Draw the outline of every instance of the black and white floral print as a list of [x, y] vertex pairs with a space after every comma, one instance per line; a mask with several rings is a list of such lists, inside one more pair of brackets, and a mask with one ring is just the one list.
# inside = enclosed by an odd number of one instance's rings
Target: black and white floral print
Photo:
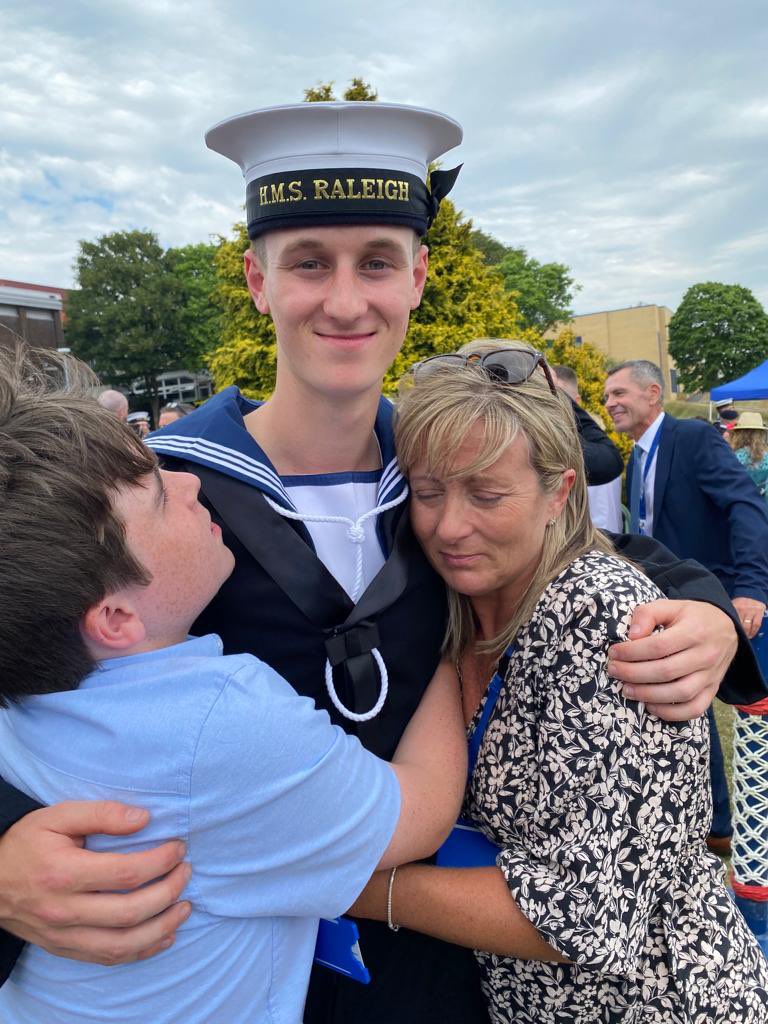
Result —
[[615, 558], [592, 551], [577, 559], [547, 587], [529, 623], [522, 629], [481, 747], [464, 810], [502, 850], [497, 862], [521, 911], [572, 965], [547, 964], [478, 953], [492, 1021], [519, 1024], [635, 1024], [766, 1024], [768, 1020], [768, 963], [726, 891], [721, 863], [704, 846], [711, 816], [706, 718], [684, 723], [664, 723], [622, 696], [620, 685], [606, 673], [607, 650], [612, 642], [625, 639], [634, 607], [663, 595], [638, 570]]

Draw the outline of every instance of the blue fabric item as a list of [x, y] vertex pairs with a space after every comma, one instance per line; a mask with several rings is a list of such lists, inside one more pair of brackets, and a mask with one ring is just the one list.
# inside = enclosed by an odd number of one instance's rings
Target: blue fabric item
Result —
[[635, 446], [633, 449], [630, 461], [630, 467], [631, 487], [629, 487], [630, 499], [630, 533], [639, 533], [639, 515], [640, 495], [642, 487], [642, 478], [641, 459], [638, 455], [638, 450]]
[[[707, 423], [696, 420], [678, 420], [666, 413], [661, 426], [654, 485], [653, 537], [681, 558], [694, 559], [710, 570], [722, 583], [730, 597], [747, 596], [768, 603], [768, 511], [748, 474], [728, 446]], [[630, 509], [636, 489], [630, 477], [628, 482]]]
[[755, 400], [768, 398], [768, 359], [742, 376], [729, 383], [724, 383], [710, 390], [710, 401], [716, 401], [730, 399], [734, 401]]
[[51, 956], [38, 947], [28, 945], [0, 995], [0, 1020], [23, 1024], [117, 1022], [121, 1024], [298, 1023], [301, 1019], [319, 917], [335, 917], [346, 910], [364, 885], [393, 834], [399, 814], [399, 788], [392, 768], [366, 751], [264, 663], [249, 655], [222, 656], [219, 638], [209, 635], [158, 651], [104, 662], [77, 690], [33, 697], [0, 712], [0, 772], [10, 783], [47, 804], [66, 799], [114, 799], [142, 806], [152, 813], [150, 824], [135, 836], [89, 838], [88, 847], [99, 850], [140, 850], [171, 838], [184, 839], [194, 871], [184, 894], [194, 908], [170, 949], [146, 961], [110, 968]]

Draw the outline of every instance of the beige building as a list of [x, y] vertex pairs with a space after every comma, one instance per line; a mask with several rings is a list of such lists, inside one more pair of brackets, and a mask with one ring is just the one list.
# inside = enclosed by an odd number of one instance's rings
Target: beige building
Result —
[[670, 394], [678, 391], [677, 374], [668, 350], [668, 325], [673, 312], [665, 306], [642, 305], [622, 309], [599, 312], [577, 316], [567, 324], [561, 324], [544, 336], [553, 337], [566, 326], [573, 330], [577, 345], [588, 341], [615, 363], [630, 359], [645, 359], [660, 365]]

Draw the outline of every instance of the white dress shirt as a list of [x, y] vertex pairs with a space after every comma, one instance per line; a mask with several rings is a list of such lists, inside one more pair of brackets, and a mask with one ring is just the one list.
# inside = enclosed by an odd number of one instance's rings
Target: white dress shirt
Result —
[[[642, 525], [642, 532], [647, 536], [653, 536], [653, 522], [655, 479], [656, 468], [658, 460], [658, 448], [657, 448], [647, 474], [644, 480], [645, 509], [646, 513], [645, 519]], [[635, 459], [640, 459], [640, 468], [641, 478], [645, 471], [645, 459], [661, 426], [665, 414], [663, 410], [635, 443]]]

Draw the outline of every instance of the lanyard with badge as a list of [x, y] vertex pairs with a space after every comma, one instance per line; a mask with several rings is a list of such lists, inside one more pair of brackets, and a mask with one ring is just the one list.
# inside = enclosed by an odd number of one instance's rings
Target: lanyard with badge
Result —
[[[438, 867], [482, 867], [495, 865], [500, 848], [493, 843], [467, 818], [461, 817], [441, 847], [437, 852], [435, 862]], [[501, 692], [509, 661], [518, 646], [514, 642], [505, 652], [488, 687], [484, 706], [479, 719], [469, 738], [468, 761], [468, 786], [472, 779], [483, 738]]]
[[646, 518], [647, 514], [646, 497], [646, 481], [660, 441], [661, 429], [658, 428], [647, 454], [642, 473], [638, 512], [638, 528], [640, 534], [645, 534]]

